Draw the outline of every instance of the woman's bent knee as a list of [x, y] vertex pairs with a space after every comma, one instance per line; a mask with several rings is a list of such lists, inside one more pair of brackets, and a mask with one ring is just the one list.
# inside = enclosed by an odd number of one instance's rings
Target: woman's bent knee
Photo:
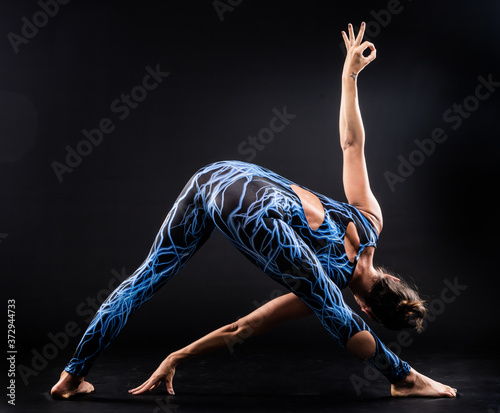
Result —
[[348, 341], [346, 345], [346, 349], [357, 358], [364, 360], [370, 359], [374, 355], [376, 351], [376, 344], [375, 340], [373, 336], [370, 332], [365, 330], [366, 331], [361, 331], [353, 335]]

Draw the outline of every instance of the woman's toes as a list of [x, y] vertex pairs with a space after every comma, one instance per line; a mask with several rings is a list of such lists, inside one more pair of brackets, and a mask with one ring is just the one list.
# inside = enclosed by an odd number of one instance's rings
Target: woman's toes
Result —
[[90, 393], [94, 391], [94, 387], [91, 383], [83, 381], [79, 386], [77, 390], [77, 393], [83, 394], [88, 393]]

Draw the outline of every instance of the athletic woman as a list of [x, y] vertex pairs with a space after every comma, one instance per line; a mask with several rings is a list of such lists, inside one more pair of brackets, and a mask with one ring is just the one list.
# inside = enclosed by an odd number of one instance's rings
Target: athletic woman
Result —
[[[168, 357], [144, 384], [130, 391], [135, 395], [151, 389], [166, 381], [169, 392], [179, 354], [183, 352], [185, 358], [221, 347], [243, 334], [257, 317], [263, 323], [251, 333], [258, 334], [287, 319], [314, 313], [336, 342], [355, 356], [373, 364], [392, 384], [391, 393], [395, 396], [456, 397], [456, 390], [432, 380], [417, 372], [386, 347], [357, 314], [346, 305], [340, 291], [349, 286], [361, 308], [367, 315], [391, 329], [413, 328], [420, 330], [425, 314], [425, 305], [416, 292], [401, 280], [373, 265], [374, 249], [383, 225], [381, 209], [370, 188], [364, 155], [364, 132], [357, 96], [357, 78], [361, 70], [377, 57], [373, 43], [362, 41], [365, 28], [364, 22], [356, 38], [350, 23], [347, 34], [342, 32], [347, 51], [342, 77], [342, 92], [340, 112], [340, 141], [343, 152], [343, 182], [348, 204], [335, 201], [295, 183], [267, 169], [249, 163], [234, 161], [217, 162], [201, 168], [188, 182], [168, 214], [144, 263], [110, 295], [100, 308], [84, 334], [74, 354], [51, 393], [54, 397], [63, 398], [93, 391], [93, 386], [84, 380], [96, 358], [118, 334], [133, 313], [188, 262], [216, 227], [252, 262], [292, 293], [277, 299], [241, 320], [214, 332], [183, 350]], [[367, 57], [362, 54], [367, 49], [371, 51]]]

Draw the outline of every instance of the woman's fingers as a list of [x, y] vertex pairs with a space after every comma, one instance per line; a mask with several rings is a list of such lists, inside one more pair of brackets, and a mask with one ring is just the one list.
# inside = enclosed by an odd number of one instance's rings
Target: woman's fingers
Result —
[[171, 382], [167, 382], [166, 385], [167, 392], [172, 395], [175, 395], [175, 390], [174, 392], [173, 386]]
[[[344, 30], [341, 33], [345, 44], [348, 51], [352, 46], [356, 46], [360, 45], [364, 35], [366, 26], [365, 22], [362, 22], [362, 23], [357, 36], [354, 35], [354, 31], [353, 26], [350, 22], [348, 26], [348, 31], [349, 35], [347, 35]], [[373, 44], [369, 42], [368, 43], [373, 46]], [[364, 42], [363, 44], [367, 43], [367, 42]]]
[[356, 44], [361, 44], [362, 39], [364, 35], [366, 24], [365, 26], [365, 22], [363, 22], [362, 21], [361, 26], [355, 41]]
[[133, 389], [129, 390], [129, 393], [134, 394], [141, 394], [145, 392], [153, 389], [157, 387], [160, 383], [160, 381], [154, 380], [150, 378], [145, 382], [141, 385]]
[[175, 393], [173, 387], [173, 379], [175, 371], [174, 369], [173, 372], [167, 376], [165, 381], [166, 383], [167, 392], [172, 395], [176, 394]]
[[173, 379], [175, 375], [175, 367], [173, 367], [171, 366], [167, 372], [165, 376], [165, 380], [166, 387], [168, 394], [173, 395], [175, 394], [175, 392], [173, 388]]
[[160, 386], [162, 382], [166, 382], [167, 392], [170, 394], [175, 394], [172, 384], [175, 371], [174, 367], [168, 367], [163, 366], [165, 362], [155, 371], [148, 380], [141, 385], [133, 389], [129, 390], [129, 393], [135, 395], [144, 393], [155, 389]]
[[349, 41], [350, 45], [352, 45], [355, 39], [353, 28], [352, 24], [350, 22], [348, 26], [349, 36]]
[[129, 393], [131, 393], [135, 392], [139, 390], [143, 387], [145, 383], [144, 383], [139, 386], [135, 388], [129, 390]]
[[142, 391], [146, 383], [146, 382], [141, 385], [133, 389], [131, 389], [130, 388], [129, 393], [134, 394], [140, 394]]
[[363, 56], [364, 57], [367, 61], [368, 63], [372, 61], [376, 58], [376, 49], [373, 43], [369, 42], [370, 41], [365, 41], [360, 45], [361, 53], [363, 55], [363, 53], [366, 49], [370, 49], [371, 51], [369, 55], [367, 56]]
[[137, 387], [134, 389], [128, 391], [132, 394], [140, 394], [148, 390], [149, 388], [149, 384], [148, 386], [149, 380], [147, 381], [138, 387]]
[[346, 46], [346, 49], [349, 50], [350, 46], [350, 44], [346, 34], [344, 31], [341, 31], [344, 42]]

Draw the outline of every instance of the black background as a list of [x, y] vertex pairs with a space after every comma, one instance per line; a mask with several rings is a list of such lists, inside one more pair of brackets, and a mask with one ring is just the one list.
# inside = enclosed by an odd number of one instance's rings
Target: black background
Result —
[[[375, 260], [414, 280], [430, 301], [439, 299], [447, 281], [467, 287], [453, 302], [433, 307], [439, 313], [423, 334], [416, 336], [412, 348], [476, 352], [495, 348], [493, 337], [498, 324], [497, 218], [498, 110], [498, 88], [458, 121], [445, 120], [444, 113], [475, 94], [479, 76], [499, 82], [498, 48], [500, 3], [496, 1], [399, 1], [399, 12], [387, 18], [388, 2], [276, 1], [242, 1], [220, 17], [212, 1], [72, 1], [60, 8], [33, 37], [15, 51], [8, 33], [21, 34], [24, 16], [30, 22], [41, 6], [33, 1], [3, 1], [0, 22], [0, 237], [2, 296], [16, 301], [16, 344], [27, 364], [34, 348], [41, 351], [50, 340], [47, 333], [61, 333], [69, 321], [84, 329], [89, 316], [88, 298], [104, 297], [115, 270], [129, 274], [142, 263], [168, 210], [193, 172], [210, 161], [249, 158], [238, 150], [240, 143], [269, 125], [275, 107], [297, 116], [252, 160], [318, 192], [345, 201], [341, 178], [342, 155], [338, 142], [338, 116], [343, 59], [341, 29], [367, 21], [378, 58], [359, 77], [360, 103], [367, 135], [366, 154], [372, 187], [383, 209], [385, 223]], [[130, 354], [153, 343], [164, 347], [166, 353], [210, 330], [248, 313], [282, 289], [244, 259], [221, 235], [216, 233], [190, 263], [133, 317], [114, 345], [130, 347]], [[255, 342], [262, 346], [335, 346], [314, 317], [289, 323]], [[81, 130], [95, 129], [103, 118], [111, 119], [115, 128], [59, 183], [52, 162], [64, 163], [68, 146], [75, 149], [84, 137]], [[408, 160], [418, 141], [430, 140], [433, 129], [442, 127], [449, 136], [392, 192], [383, 173], [397, 172], [401, 157]], [[147, 66], [171, 73], [122, 121], [111, 109], [112, 102], [142, 83]], [[53, 361], [63, 366], [80, 338], [75, 336]], [[387, 342], [396, 335], [375, 328]], [[345, 299], [357, 309], [347, 290]]]

